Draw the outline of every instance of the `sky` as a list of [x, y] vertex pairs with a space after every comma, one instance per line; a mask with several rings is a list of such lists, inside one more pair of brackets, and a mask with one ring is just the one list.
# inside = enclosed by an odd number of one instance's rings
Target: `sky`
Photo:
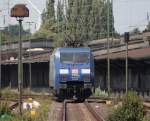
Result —
[[[141, 29], [139, 30], [143, 30], [146, 26], [148, 22], [147, 12], [150, 17], [150, 0], [113, 0], [113, 8], [115, 24], [115, 28], [117, 32], [122, 33], [132, 30], [137, 27]], [[40, 14], [38, 11], [42, 12], [46, 5], [46, 0], [5, 0], [0, 0], [0, 10], [2, 10], [2, 12], [0, 14], [0, 27], [3, 27], [8, 25], [8, 23], [11, 24], [15, 24], [18, 22], [13, 18], [9, 17], [8, 12], [8, 8], [10, 8], [11, 8], [16, 4], [21, 3], [25, 3], [30, 10], [30, 16], [29, 18], [25, 18], [23, 22], [24, 28], [27, 29], [29, 28], [28, 24], [25, 22], [31, 21], [36, 23], [37, 25], [37, 27], [35, 30], [35, 24], [33, 24], [31, 28], [33, 33], [34, 31], [39, 28], [41, 20], [40, 18]], [[34, 6], [29, 3], [28, 1], [31, 1], [34, 5]], [[5, 26], [4, 23], [4, 15], [5, 17]], [[9, 1], [9, 7], [8, 6], [8, 1]]]
[[115, 23], [115, 27], [118, 32], [123, 33], [126, 31], [128, 31], [133, 30], [133, 29], [138, 27], [139, 28], [141, 29], [139, 30], [143, 30], [146, 26], [148, 22], [147, 17], [147, 12], [150, 17], [150, 0], [113, 0], [114, 2], [113, 7]]
[[[8, 8], [12, 8], [15, 4], [23, 3], [26, 4], [26, 5], [29, 9], [30, 10], [30, 14], [29, 18], [24, 18], [23, 24], [25, 29], [29, 29], [29, 24], [28, 26], [27, 22], [34, 22], [31, 27], [32, 32], [36, 31], [39, 28], [40, 24], [39, 24], [41, 21], [40, 22], [41, 18], [40, 20], [41, 16], [40, 13], [42, 13], [46, 5], [46, 0], [0, 0], [0, 11], [2, 8], [2, 12], [0, 14], [0, 27], [3, 27], [8, 25], [8, 23], [11, 24], [17, 24], [17, 22], [15, 18], [11, 18], [9, 14], [8, 16], [8, 12], [10, 14], [8, 11]], [[33, 5], [29, 2], [27, 1], [31, 1], [33, 4]], [[4, 15], [5, 17], [5, 25], [4, 22]], [[35, 25], [36, 23], [36, 27], [35, 29]]]

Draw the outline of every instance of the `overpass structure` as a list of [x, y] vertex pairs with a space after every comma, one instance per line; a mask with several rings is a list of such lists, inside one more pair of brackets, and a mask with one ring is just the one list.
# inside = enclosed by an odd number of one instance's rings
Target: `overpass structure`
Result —
[[[132, 36], [128, 46], [128, 58], [129, 62], [128, 66], [129, 70], [128, 89], [134, 90], [142, 92], [150, 92], [150, 32], [146, 32], [139, 35]], [[125, 83], [125, 65], [126, 49], [125, 44], [123, 40], [123, 38], [119, 39], [115, 39], [114, 42], [117, 44], [112, 44], [110, 47], [110, 80], [111, 84], [110, 86], [112, 91], [125, 91], [126, 84]], [[95, 40], [95, 45], [93, 42], [89, 45], [94, 48], [93, 49], [93, 54], [95, 58], [96, 72], [96, 86], [99, 87], [104, 90], [107, 90], [107, 57], [108, 57], [106, 45], [98, 49], [94, 45], [98, 46], [98, 42], [97, 44]]]
[[[26, 87], [48, 87], [49, 62], [49, 58], [52, 51], [54, 47], [53, 44], [53, 40], [47, 40], [41, 38], [37, 39], [27, 40], [23, 41], [23, 53], [22, 57], [23, 65], [23, 86]], [[6, 43], [2, 44], [1, 51], [1, 83], [2, 87], [6, 87], [11, 86], [9, 87], [16, 88], [18, 85], [18, 44], [17, 42], [13, 42], [11, 43]], [[32, 78], [32, 85], [29, 85], [29, 63], [31, 63], [31, 64], [32, 72], [31, 70]]]

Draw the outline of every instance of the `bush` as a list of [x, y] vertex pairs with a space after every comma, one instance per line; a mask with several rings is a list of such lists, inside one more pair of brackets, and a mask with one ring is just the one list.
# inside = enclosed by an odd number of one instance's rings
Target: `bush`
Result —
[[97, 96], [108, 97], [108, 93], [106, 93], [106, 92], [101, 90], [100, 88], [96, 88], [94, 93], [93, 96]]
[[109, 116], [108, 121], [142, 121], [146, 120], [144, 118], [144, 109], [143, 104], [139, 97], [137, 96], [135, 92], [128, 92], [123, 98], [122, 106], [119, 107]]
[[9, 87], [2, 89], [1, 92], [1, 96], [7, 98], [12, 98], [10, 99], [14, 98], [18, 98], [14, 95], [19, 94], [14, 90], [13, 90]]
[[145, 116], [143, 119], [143, 121], [150, 121], [150, 119], [149, 118]]
[[10, 110], [7, 102], [0, 102], [0, 116], [6, 114], [11, 114], [11, 110]]

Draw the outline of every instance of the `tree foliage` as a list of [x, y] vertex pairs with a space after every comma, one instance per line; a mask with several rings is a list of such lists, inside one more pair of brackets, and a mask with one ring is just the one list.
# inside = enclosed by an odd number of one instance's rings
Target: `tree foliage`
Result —
[[135, 28], [129, 33], [132, 35], [137, 34], [141, 33], [140, 32], [139, 28]]
[[150, 21], [147, 26], [147, 30], [150, 31]]
[[43, 22], [41, 28], [35, 35], [36, 36], [40, 36], [51, 37], [55, 39], [56, 45], [60, 45], [75, 46], [81, 46], [84, 42], [92, 40], [99, 39], [106, 37], [107, 27], [107, 14], [108, 10], [107, 8], [109, 3], [110, 9], [110, 17], [109, 15], [110, 20], [109, 22], [110, 32], [111, 34], [113, 30], [114, 32], [114, 20], [113, 16], [112, 3], [105, 0], [58, 0], [56, 6], [57, 4], [57, 8], [55, 10], [54, 7], [56, 1], [52, 0], [47, 0], [47, 5], [46, 9], [43, 14]]
[[[1, 31], [1, 38], [2, 42], [6, 42], [9, 41], [9, 42], [13, 41], [17, 41], [19, 38], [19, 25], [8, 25], [10, 26], [3, 28], [5, 29]], [[22, 39], [27, 39], [29, 35], [30, 36], [31, 35], [29, 31], [30, 30], [24, 30], [22, 26], [21, 30], [22, 28]]]
[[55, 23], [55, 12], [54, 5], [55, 1], [53, 0], [47, 0], [46, 3], [46, 10], [44, 10], [42, 17], [42, 25], [40, 29], [35, 33], [34, 34], [32, 37], [33, 38], [49, 38], [53, 39], [56, 34], [55, 30], [56, 26], [55, 25], [56, 21]]
[[92, 40], [99, 39], [106, 37], [107, 25], [107, 4], [109, 4], [110, 8], [110, 19], [109, 23], [110, 29], [112, 32], [114, 29], [114, 23], [112, 11], [112, 4], [111, 2], [107, 3], [106, 1], [102, 0], [80, 0], [76, 1], [72, 0], [69, 0], [68, 3], [68, 7], [66, 7], [67, 14], [66, 19], [67, 23], [66, 24], [67, 28], [65, 34], [65, 39], [64, 37], [65, 42], [69, 43], [69, 47], [70, 45], [75, 46], [82, 45], [82, 43], [88, 41]]

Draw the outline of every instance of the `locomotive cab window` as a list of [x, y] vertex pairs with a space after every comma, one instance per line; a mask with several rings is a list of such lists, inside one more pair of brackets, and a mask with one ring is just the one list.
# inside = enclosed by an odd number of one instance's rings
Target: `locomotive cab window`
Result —
[[78, 52], [73, 53], [69, 52], [71, 53], [67, 52], [69, 53], [60, 53], [60, 59], [61, 63], [68, 63], [66, 64], [71, 63], [89, 63], [89, 53], [84, 52], [76, 53]]

